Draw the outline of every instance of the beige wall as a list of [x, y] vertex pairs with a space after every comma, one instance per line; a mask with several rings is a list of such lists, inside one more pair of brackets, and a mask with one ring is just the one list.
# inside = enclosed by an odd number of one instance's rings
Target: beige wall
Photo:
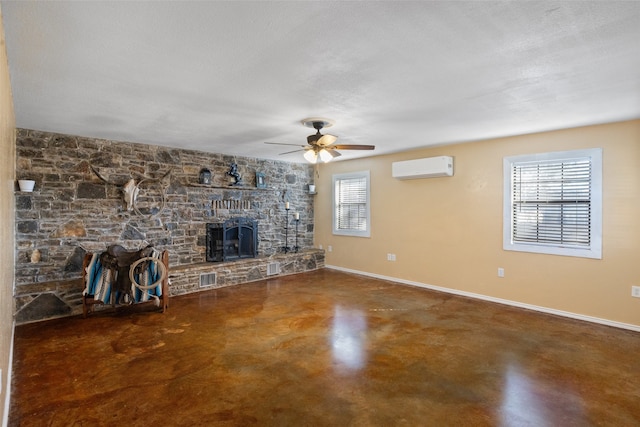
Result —
[[[332, 252], [327, 252], [326, 264], [339, 267], [526, 304], [633, 325], [640, 326], [640, 299], [631, 297], [631, 285], [640, 285], [640, 121], [625, 122], [438, 147], [359, 160], [332, 163], [320, 166], [315, 209], [315, 245], [332, 246]], [[502, 249], [503, 156], [567, 150], [603, 147], [603, 258], [599, 260], [506, 251]], [[331, 174], [360, 170], [371, 170], [371, 238], [335, 236], [331, 234]], [[441, 155], [454, 156], [454, 177], [402, 181], [391, 178], [391, 162]], [[397, 262], [387, 262], [387, 253], [396, 253]], [[505, 278], [497, 278], [497, 267], [505, 268]]]
[[13, 305], [14, 263], [14, 218], [15, 154], [15, 121], [9, 77], [1, 10], [0, 11], [0, 243], [0, 366], [2, 370], [0, 402], [0, 420], [8, 414], [4, 413], [6, 395], [10, 382], [8, 378], [13, 322]]

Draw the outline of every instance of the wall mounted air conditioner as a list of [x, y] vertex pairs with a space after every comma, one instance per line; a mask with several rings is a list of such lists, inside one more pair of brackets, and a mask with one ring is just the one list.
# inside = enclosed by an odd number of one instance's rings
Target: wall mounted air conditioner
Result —
[[402, 179], [412, 179], [438, 177], [453, 176], [453, 158], [448, 156], [438, 156], [440, 157], [425, 158], [405, 161], [395, 162], [392, 163], [392, 174], [393, 178]]

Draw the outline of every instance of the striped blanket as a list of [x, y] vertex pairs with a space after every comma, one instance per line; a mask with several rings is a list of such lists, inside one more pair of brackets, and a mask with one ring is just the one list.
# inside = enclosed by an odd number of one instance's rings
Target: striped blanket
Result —
[[[159, 298], [162, 294], [162, 286], [160, 282], [156, 287], [147, 290], [142, 290], [132, 285], [131, 291], [134, 301], [130, 301], [130, 296], [126, 294], [121, 296], [119, 292], [112, 292], [112, 284], [115, 279], [113, 270], [103, 267], [100, 261], [100, 254], [94, 253], [89, 263], [86, 268], [85, 283], [85, 289], [82, 295], [93, 297], [94, 300], [99, 301], [105, 304], [114, 304], [122, 299], [124, 303], [143, 302], [154, 299], [157, 306], [160, 303]], [[143, 286], [148, 286], [159, 280], [162, 272], [157, 266], [161, 261], [161, 252], [154, 249], [151, 255], [158, 262], [149, 262], [147, 268], [140, 273], [135, 275], [136, 282]]]

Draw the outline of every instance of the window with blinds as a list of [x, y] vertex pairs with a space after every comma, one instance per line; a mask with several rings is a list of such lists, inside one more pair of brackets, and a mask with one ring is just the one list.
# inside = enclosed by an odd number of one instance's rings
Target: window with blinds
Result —
[[333, 233], [336, 234], [369, 237], [370, 233], [369, 180], [369, 171], [344, 174], [338, 174], [333, 176]]
[[505, 160], [505, 224], [509, 225], [505, 232], [504, 249], [598, 258], [601, 258], [601, 149], [510, 157]]

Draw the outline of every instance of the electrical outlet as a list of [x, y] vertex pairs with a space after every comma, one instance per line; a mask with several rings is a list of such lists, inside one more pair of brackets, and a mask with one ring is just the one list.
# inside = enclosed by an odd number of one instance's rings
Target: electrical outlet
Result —
[[330, 252], [332, 252], [332, 246], [330, 245], [327, 246], [327, 251]]
[[632, 286], [632, 297], [635, 297], [640, 298], [640, 286]]
[[497, 271], [498, 277], [499, 277], [503, 278], [505, 274], [504, 268], [498, 268], [498, 273]]
[[388, 253], [387, 256], [387, 260], [390, 261], [396, 261], [396, 254]]
[[318, 248], [322, 250], [323, 249], [323, 245], [321, 243], [320, 245], [319, 243]]

